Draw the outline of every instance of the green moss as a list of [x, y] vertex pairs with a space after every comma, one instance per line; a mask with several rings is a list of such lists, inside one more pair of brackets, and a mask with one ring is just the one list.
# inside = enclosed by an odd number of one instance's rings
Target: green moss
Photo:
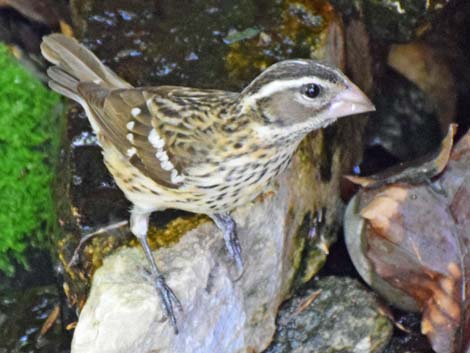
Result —
[[26, 266], [24, 253], [27, 246], [39, 247], [46, 232], [50, 229], [54, 216], [51, 185], [55, 152], [58, 145], [58, 112], [53, 113], [53, 108], [58, 106], [59, 99], [31, 74], [23, 68], [9, 55], [8, 48], [0, 42], [0, 211], [0, 270], [11, 275], [14, 269], [11, 263], [12, 257]]

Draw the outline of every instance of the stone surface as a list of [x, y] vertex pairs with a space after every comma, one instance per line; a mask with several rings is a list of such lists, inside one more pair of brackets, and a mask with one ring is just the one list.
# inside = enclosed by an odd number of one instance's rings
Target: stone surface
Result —
[[[60, 304], [60, 295], [58, 287], [54, 284], [31, 286], [19, 286], [15, 288], [6, 284], [7, 281], [1, 281], [0, 286], [0, 353], [22, 352], [53, 353], [65, 352], [69, 349], [71, 336], [63, 330], [63, 317], [60, 313], [59, 302]], [[55, 318], [46, 324], [48, 317]]]
[[294, 297], [281, 307], [278, 319], [278, 327], [272, 344], [264, 353], [314, 353], [318, 352], [327, 353], [339, 352], [362, 353], [382, 352], [392, 334], [393, 326], [389, 320], [382, 314], [376, 297], [368, 291], [355, 280], [344, 277], [336, 277], [330, 276], [316, 281], [313, 287], [302, 294]]
[[454, 1], [446, 0], [347, 0], [332, 0], [332, 3], [346, 15], [358, 15], [364, 18], [369, 33], [375, 38], [380, 40], [395, 41], [408, 41], [414, 38], [421, 36], [432, 27], [432, 23], [436, 16], [448, 5]]

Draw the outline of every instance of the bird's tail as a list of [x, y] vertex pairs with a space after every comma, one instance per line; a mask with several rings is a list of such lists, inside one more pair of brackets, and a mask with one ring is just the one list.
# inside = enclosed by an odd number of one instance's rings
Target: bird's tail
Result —
[[90, 51], [73, 38], [67, 37], [61, 34], [56, 33], [44, 37], [41, 46], [42, 55], [50, 62], [55, 65], [48, 69], [49, 85], [52, 89], [80, 103], [81, 99], [78, 90], [78, 84], [82, 82], [93, 82], [104, 88], [110, 89], [115, 88], [129, 88], [133, 86], [121, 79], [111, 70], [100, 62], [100, 60]]

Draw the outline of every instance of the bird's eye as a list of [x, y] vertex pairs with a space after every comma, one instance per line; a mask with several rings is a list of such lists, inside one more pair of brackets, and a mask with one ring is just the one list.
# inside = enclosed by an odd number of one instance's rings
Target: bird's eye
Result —
[[317, 97], [320, 93], [320, 86], [316, 84], [312, 83], [311, 84], [307, 84], [304, 88], [304, 95], [312, 99]]

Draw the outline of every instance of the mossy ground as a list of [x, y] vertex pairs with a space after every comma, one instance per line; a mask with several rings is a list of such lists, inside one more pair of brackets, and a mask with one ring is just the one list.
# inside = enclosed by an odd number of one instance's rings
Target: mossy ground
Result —
[[51, 183], [53, 176], [53, 167], [59, 140], [59, 112], [53, 110], [58, 106], [59, 98], [27, 71], [10, 55], [7, 47], [0, 43], [0, 271], [10, 274], [15, 270], [11, 262], [13, 258], [26, 266], [25, 251], [29, 246], [39, 247], [54, 218], [54, 209], [52, 199]]

